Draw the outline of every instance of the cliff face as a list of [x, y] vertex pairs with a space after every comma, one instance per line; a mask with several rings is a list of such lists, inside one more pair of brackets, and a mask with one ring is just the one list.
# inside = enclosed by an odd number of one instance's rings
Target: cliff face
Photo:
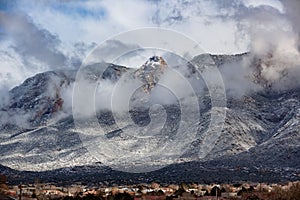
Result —
[[138, 69], [135, 72], [135, 76], [141, 80], [144, 84], [143, 86], [144, 92], [148, 93], [152, 92], [151, 91], [159, 81], [159, 80], [161, 76], [167, 68], [168, 67], [166, 62], [162, 57], [156, 56], [152, 56], [154, 57], [148, 58], [150, 59]]

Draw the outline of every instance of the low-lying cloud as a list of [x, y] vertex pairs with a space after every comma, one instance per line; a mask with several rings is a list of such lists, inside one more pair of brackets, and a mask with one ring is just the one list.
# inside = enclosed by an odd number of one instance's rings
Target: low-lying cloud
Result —
[[[152, 26], [157, 26], [179, 31], [197, 41], [203, 48], [204, 52], [229, 54], [236, 53], [250, 52], [243, 60], [226, 64], [220, 67], [228, 94], [234, 96], [241, 96], [266, 89], [284, 90], [296, 87], [300, 84], [298, 80], [300, 61], [299, 46], [300, 48], [299, 38], [300, 32], [298, 19], [300, 14], [299, 4], [297, 0], [283, 1], [234, 1], [230, 2], [208, 1], [190, 1], [186, 2], [176, 1], [172, 2], [161, 0], [163, 1], [135, 1], [116, 4], [112, 1], [90, 2], [76, 2], [70, 3], [58, 1], [43, 3], [37, 3], [21, 1], [14, 4], [12, 8], [0, 11], [0, 28], [1, 32], [0, 45], [4, 48], [0, 52], [0, 57], [3, 62], [0, 73], [0, 97], [1, 101], [0, 106], [7, 101], [7, 92], [13, 87], [20, 84], [24, 79], [37, 73], [49, 70], [66, 69], [77, 69], [88, 52], [110, 36], [131, 29]], [[111, 51], [122, 51], [123, 45], [130, 45], [139, 51], [129, 53], [130, 59], [116, 59], [116, 64], [129, 63], [130, 67], [137, 68], [149, 55], [143, 49], [139, 49], [139, 44], [125, 44], [112, 40], [107, 40], [105, 49], [101, 49], [101, 61], [112, 60], [109, 56]], [[98, 89], [98, 94], [105, 94], [99, 103], [101, 108], [110, 107], [110, 100], [104, 97], [112, 94], [113, 84], [106, 80], [102, 82]], [[65, 89], [62, 93], [67, 109], [71, 107], [71, 89]], [[196, 80], [189, 80], [193, 87], [201, 92], [203, 82], [198, 86]], [[173, 67], [177, 61], [170, 59], [170, 66]], [[123, 9], [124, 4], [129, 2], [128, 9]], [[158, 93], [159, 89], [153, 90], [153, 95]], [[176, 80], [169, 79], [176, 84]]]

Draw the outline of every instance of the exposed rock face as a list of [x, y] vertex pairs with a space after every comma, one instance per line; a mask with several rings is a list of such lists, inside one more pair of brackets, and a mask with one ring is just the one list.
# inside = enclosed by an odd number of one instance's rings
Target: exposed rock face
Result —
[[138, 69], [135, 72], [135, 76], [141, 80], [144, 84], [143, 86], [144, 92], [148, 93], [152, 92], [151, 91], [155, 86], [158, 82], [161, 76], [164, 72], [168, 66], [167, 65], [166, 61], [161, 57], [157, 56], [152, 56], [154, 57], [149, 58], [149, 60]]

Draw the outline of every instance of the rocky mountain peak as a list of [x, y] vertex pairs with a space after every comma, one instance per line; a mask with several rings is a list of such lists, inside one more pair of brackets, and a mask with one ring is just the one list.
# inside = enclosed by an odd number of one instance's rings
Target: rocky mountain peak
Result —
[[148, 67], [157, 68], [166, 67], [167, 65], [166, 61], [160, 56], [154, 56], [150, 57], [142, 67], [143, 69], [144, 67], [144, 69]]
[[158, 82], [161, 76], [167, 68], [168, 66], [165, 60], [160, 56], [152, 56], [138, 69], [135, 72], [135, 77], [139, 78], [144, 84], [143, 87], [145, 93], [150, 93], [151, 91], [155, 86]]

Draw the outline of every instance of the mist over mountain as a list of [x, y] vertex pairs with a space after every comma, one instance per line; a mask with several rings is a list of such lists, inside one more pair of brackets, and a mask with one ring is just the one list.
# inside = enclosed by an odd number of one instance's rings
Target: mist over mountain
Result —
[[[205, 54], [195, 57], [192, 62], [171, 68], [182, 75], [188, 81], [196, 95], [198, 112], [192, 103], [193, 95], [181, 88], [181, 81], [174, 74], [168, 75], [168, 62], [157, 56], [152, 57], [143, 65], [137, 69], [105, 63], [99, 63], [87, 66], [84, 75], [86, 82], [98, 84], [95, 103], [97, 121], [102, 127], [101, 132], [95, 127], [99, 136], [92, 138], [95, 144], [85, 138], [86, 134], [95, 133], [91, 124], [78, 128], [74, 122], [74, 112], [80, 109], [80, 117], [87, 122], [94, 115], [84, 108], [88, 103], [84, 93], [76, 97], [83, 104], [76, 104], [83, 107], [72, 109], [72, 98], [77, 70], [69, 70], [51, 71], [39, 74], [28, 79], [24, 83], [10, 91], [9, 103], [1, 108], [1, 164], [17, 170], [40, 171], [56, 170], [61, 168], [90, 165], [94, 165], [102, 167], [108, 166], [121, 171], [141, 172], [145, 169], [151, 171], [173, 164], [189, 162], [215, 163], [214, 165], [228, 168], [238, 166], [264, 168], [280, 170], [290, 169], [292, 174], [299, 169], [300, 162], [298, 158], [300, 136], [298, 131], [299, 103], [299, 88], [295, 81], [286, 78], [288, 74], [277, 80], [276, 84], [266, 84], [266, 80], [257, 72], [266, 60], [258, 60], [249, 53], [236, 55], [211, 55]], [[211, 61], [218, 66], [223, 76], [227, 97], [227, 102], [225, 107], [212, 106], [209, 91], [199, 72], [209, 68], [207, 61]], [[213, 131], [208, 133], [215, 134], [216, 138], [213, 142], [207, 134], [209, 129], [214, 109], [226, 109], [226, 115], [224, 124], [218, 124], [221, 131], [219, 135]], [[251, 63], [248, 70], [253, 74], [236, 79], [232, 79], [232, 73], [236, 73], [235, 67], [244, 63]], [[121, 152], [105, 148], [92, 152], [90, 147], [97, 147], [99, 140], [112, 145], [117, 145]], [[184, 99], [180, 99], [165, 88], [161, 87], [160, 82], [168, 83], [169, 89], [173, 87], [179, 88]], [[134, 93], [130, 93], [130, 105], [127, 111], [121, 103], [132, 88], [136, 89]], [[181, 139], [181, 144], [169, 142], [175, 139], [180, 134], [189, 140]], [[170, 145], [164, 150], [166, 154], [157, 154], [158, 150], [163, 145]], [[116, 107], [111, 107], [110, 97], [116, 98]], [[103, 152], [101, 159], [94, 157], [95, 153]], [[143, 87], [136, 87], [135, 82], [141, 82]], [[187, 110], [188, 116], [183, 112], [182, 107]], [[193, 168], [197, 169], [202, 165], [196, 164]], [[190, 63], [199, 63], [196, 67]], [[179, 124], [184, 120], [184, 125]], [[116, 92], [116, 96], [111, 95]], [[228, 87], [232, 85], [237, 87]]]
[[[201, 173], [208, 174], [205, 180], [210, 180], [211, 171], [220, 171], [219, 177], [222, 181], [247, 179], [257, 181], [261, 178], [277, 182], [283, 180], [299, 180], [300, 161], [299, 157], [300, 65], [299, 17], [300, 5], [297, 0], [235, 1], [152, 1], [144, 0], [115, 2], [111, 1], [52, 1], [47, 2], [25, 1], [0, 1], [0, 173], [19, 174], [16, 180], [26, 180], [31, 173], [49, 180], [74, 178], [79, 174], [79, 181], [87, 174], [102, 174], [104, 178], [120, 180], [132, 176], [139, 180], [140, 173], [152, 180], [159, 177], [166, 181], [190, 181]], [[175, 35], [178, 30], [182, 36]]]

